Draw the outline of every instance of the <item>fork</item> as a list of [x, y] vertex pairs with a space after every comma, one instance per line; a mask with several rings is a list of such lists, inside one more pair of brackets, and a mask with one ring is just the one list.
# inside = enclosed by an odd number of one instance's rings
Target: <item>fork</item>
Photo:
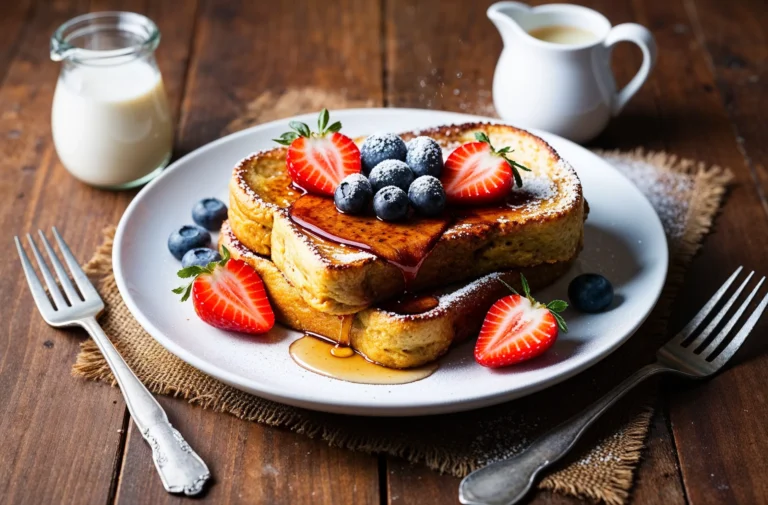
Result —
[[54, 226], [53, 234], [69, 271], [67, 272], [42, 231], [38, 231], [41, 241], [58, 280], [58, 285], [31, 236], [27, 234], [28, 242], [48, 290], [43, 287], [18, 237], [14, 237], [25, 275], [37, 307], [46, 323], [54, 327], [65, 327], [80, 326], [90, 334], [113, 372], [135, 424], [151, 448], [154, 463], [166, 491], [191, 495], [199, 494], [210, 475], [208, 467], [170, 423], [163, 409], [130, 369], [95, 319], [103, 310], [105, 306], [100, 296], [81, 268], [67, 245]]
[[466, 505], [513, 505], [527, 494], [539, 473], [564, 456], [592, 423], [620, 398], [643, 380], [660, 373], [672, 373], [689, 379], [701, 379], [712, 376], [720, 370], [738, 350], [752, 330], [768, 304], [768, 294], [764, 297], [741, 326], [735, 336], [726, 345], [726, 338], [734, 330], [766, 278], [761, 279], [719, 331], [710, 338], [722, 323], [749, 283], [755, 272], [751, 272], [700, 333], [692, 339], [696, 331], [715, 310], [742, 270], [740, 266], [681, 331], [657, 351], [656, 362], [641, 368], [600, 399], [580, 413], [556, 427], [535, 441], [523, 452], [509, 459], [497, 462], [471, 473], [462, 480], [459, 487], [459, 501]]

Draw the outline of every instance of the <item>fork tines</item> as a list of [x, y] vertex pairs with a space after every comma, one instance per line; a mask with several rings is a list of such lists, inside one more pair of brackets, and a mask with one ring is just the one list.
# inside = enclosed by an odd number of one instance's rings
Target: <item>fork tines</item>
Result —
[[68, 271], [59, 259], [51, 245], [40, 229], [38, 233], [48, 260], [53, 267], [56, 277], [51, 272], [31, 234], [26, 235], [28, 243], [47, 288], [47, 293], [38, 276], [18, 237], [14, 238], [23, 269], [34, 299], [40, 311], [49, 310], [59, 311], [83, 302], [91, 295], [97, 295], [95, 290], [80, 267], [75, 257], [54, 227], [52, 231], [61, 254], [68, 268]]
[[[768, 294], [766, 294], [754, 309], [733, 338], [728, 343], [727, 338], [747, 310], [766, 279], [763, 275], [740, 305], [733, 311], [734, 306], [754, 276], [754, 271], [748, 273], [746, 277], [727, 300], [721, 305], [721, 301], [742, 272], [743, 268], [739, 267], [727, 280], [691, 321], [674, 337], [670, 344], [682, 345], [689, 351], [701, 356], [715, 368], [719, 368], [732, 357], [752, 330], [768, 304]], [[708, 318], [708, 323], [701, 331], [697, 332]], [[730, 319], [725, 318], [732, 312]]]

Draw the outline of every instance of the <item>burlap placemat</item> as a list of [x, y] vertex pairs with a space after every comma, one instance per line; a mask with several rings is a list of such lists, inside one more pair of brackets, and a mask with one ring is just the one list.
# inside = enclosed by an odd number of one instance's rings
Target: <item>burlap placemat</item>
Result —
[[[114, 228], [105, 231], [105, 241], [85, 268], [96, 278], [107, 308], [100, 322], [131, 368], [152, 392], [181, 397], [198, 406], [232, 414], [242, 419], [290, 429], [353, 450], [390, 454], [459, 476], [495, 460], [513, 455], [538, 435], [575, 412], [652, 356], [660, 341], [666, 315], [685, 268], [712, 224], [730, 176], [728, 171], [658, 153], [628, 153], [610, 152], [599, 153], [636, 183], [652, 203], [663, 222], [670, 246], [670, 273], [661, 300], [648, 321], [626, 345], [595, 367], [564, 383], [518, 401], [466, 413], [417, 418], [377, 419], [319, 413], [283, 405], [241, 392], [206, 375], [176, 358], [151, 338], [132, 317], [118, 293], [111, 268], [111, 250]], [[556, 471], [545, 477], [538, 487], [617, 504], [626, 501], [649, 424], [653, 387], [634, 393], [595, 429], [589, 441]], [[84, 342], [73, 371], [74, 375], [115, 384], [111, 372], [92, 340]]]

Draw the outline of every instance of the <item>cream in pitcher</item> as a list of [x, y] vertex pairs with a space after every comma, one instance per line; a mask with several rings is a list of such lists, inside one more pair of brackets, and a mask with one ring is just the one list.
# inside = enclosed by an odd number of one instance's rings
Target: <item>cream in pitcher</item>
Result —
[[52, 58], [64, 62], [55, 93], [52, 110], [52, 131], [56, 150], [63, 165], [78, 179], [95, 186], [119, 189], [144, 183], [159, 173], [169, 160], [172, 146], [172, 123], [160, 73], [155, 63], [153, 53], [158, 41], [157, 29], [149, 19], [134, 13], [95, 13], [73, 19], [57, 31], [52, 42]]
[[[632, 23], [618, 25], [612, 28], [609, 21], [601, 14], [585, 7], [566, 4], [552, 4], [532, 7], [520, 2], [507, 1], [493, 4], [486, 13], [502, 35], [504, 47], [495, 71], [493, 87], [494, 104], [501, 117], [519, 126], [537, 128], [555, 133], [578, 142], [586, 142], [600, 133], [611, 117], [617, 115], [648, 77], [656, 58], [656, 45], [650, 32], [640, 25]], [[610, 65], [612, 47], [621, 40], [636, 43], [643, 51], [643, 62], [639, 71], [622, 90], [617, 91]]]

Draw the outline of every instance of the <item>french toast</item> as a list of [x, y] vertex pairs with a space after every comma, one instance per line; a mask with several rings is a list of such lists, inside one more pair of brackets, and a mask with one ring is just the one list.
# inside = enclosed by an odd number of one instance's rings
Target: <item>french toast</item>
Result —
[[418, 135], [432, 136], [445, 150], [472, 140], [475, 132], [484, 131], [495, 145], [512, 147], [516, 161], [532, 169], [522, 174], [523, 186], [512, 190], [506, 203], [490, 207], [454, 209], [444, 217], [393, 224], [379, 221], [374, 217], [348, 216], [337, 212], [331, 199], [308, 195], [292, 185], [285, 164], [286, 148], [277, 148], [257, 153], [245, 159], [235, 167], [231, 181], [229, 219], [232, 233], [247, 249], [272, 259], [270, 265], [283, 274], [292, 288], [315, 314], [341, 315], [352, 314], [360, 321], [381, 313], [363, 311], [368, 307], [407, 291], [417, 292], [479, 277], [492, 272], [540, 267], [549, 273], [573, 260], [581, 249], [583, 238], [583, 224], [587, 210], [580, 182], [574, 170], [543, 140], [525, 131], [508, 126], [482, 123], [468, 123], [400, 134], [405, 141]]
[[353, 318], [348, 337], [342, 334], [343, 318], [314, 308], [305, 301], [299, 290], [292, 285], [270, 259], [254, 253], [235, 236], [229, 223], [225, 222], [220, 233], [219, 244], [229, 250], [232, 258], [243, 260], [252, 266], [261, 276], [277, 321], [293, 329], [319, 335], [335, 342], [346, 337], [350, 346], [369, 360], [391, 368], [407, 368], [416, 367], [433, 361], [445, 353], [452, 344], [476, 335], [490, 306], [509, 291], [500, 279], [519, 289], [520, 272], [525, 275], [532, 289], [544, 287], [563, 275], [571, 265], [572, 259], [498, 273], [492, 273], [473, 281], [364, 309], [345, 318]]

